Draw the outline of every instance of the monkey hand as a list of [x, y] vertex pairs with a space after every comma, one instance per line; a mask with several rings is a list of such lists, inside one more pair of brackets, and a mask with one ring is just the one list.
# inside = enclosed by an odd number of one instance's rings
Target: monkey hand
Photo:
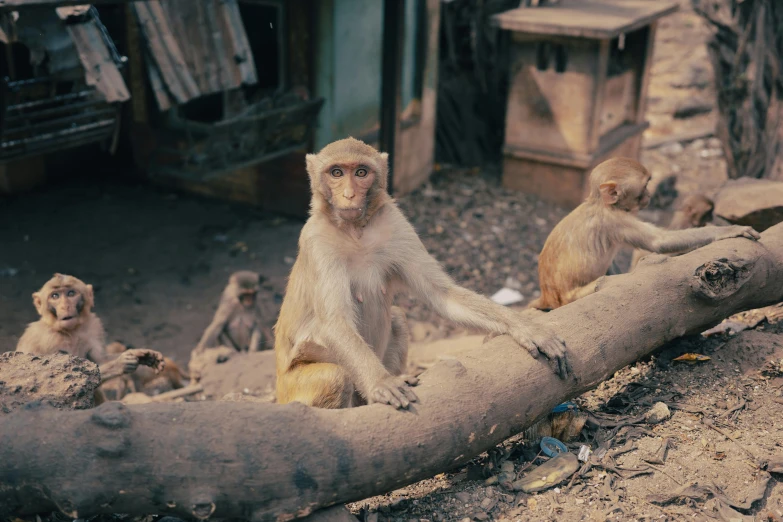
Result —
[[130, 351], [126, 351], [119, 356], [116, 361], [122, 374], [130, 374], [136, 371], [139, 364], [139, 357]]
[[156, 371], [156, 373], [160, 373], [165, 368], [164, 356], [159, 352], [148, 349], [132, 349], [124, 352], [133, 354], [137, 359], [137, 364], [150, 367]]
[[718, 237], [718, 239], [728, 239], [733, 238], [742, 237], [753, 240], [760, 240], [760, 234], [750, 226], [745, 226], [735, 225], [733, 226], [726, 227], [726, 232]]
[[368, 395], [368, 402], [387, 404], [399, 409], [407, 409], [410, 403], [419, 401], [417, 397], [409, 386], [414, 386], [419, 383], [417, 378], [409, 375], [402, 375], [396, 376], [388, 375], [377, 382], [371, 389]]
[[538, 357], [539, 353], [544, 355], [548, 360], [550, 365], [555, 373], [564, 379], [573, 372], [567, 357], [567, 353], [564, 341], [546, 327], [528, 325], [524, 327], [513, 327], [509, 333], [514, 340], [528, 351], [534, 358]]

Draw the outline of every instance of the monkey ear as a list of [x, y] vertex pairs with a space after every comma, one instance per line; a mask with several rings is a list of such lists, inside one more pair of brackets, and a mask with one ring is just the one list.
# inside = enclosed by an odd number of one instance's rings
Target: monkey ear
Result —
[[380, 185], [383, 189], [387, 189], [388, 181], [389, 164], [388, 157], [388, 153], [384, 152], [379, 153], [381, 163], [381, 170], [382, 168], [381, 174]]
[[86, 288], [86, 300], [88, 301], [90, 309], [94, 304], [94, 296], [93, 285], [87, 283]]
[[36, 292], [32, 294], [33, 302], [34, 306], [39, 313], [40, 313], [41, 308], [42, 304], [42, 300], [40, 294]]
[[607, 205], [613, 205], [618, 201], [620, 196], [619, 191], [617, 187], [617, 183], [612, 181], [600, 184], [599, 188], [603, 202]]
[[316, 154], [307, 154], [305, 158], [306, 160], [306, 168], [310, 176], [313, 177], [318, 169], [318, 163]]

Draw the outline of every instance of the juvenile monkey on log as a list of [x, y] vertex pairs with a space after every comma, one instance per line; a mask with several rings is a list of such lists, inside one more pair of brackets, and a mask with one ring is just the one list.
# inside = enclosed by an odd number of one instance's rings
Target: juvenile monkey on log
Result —
[[291, 272], [275, 331], [275, 346], [277, 366], [277, 401], [282, 404], [297, 401], [307, 405], [326, 408], [348, 407], [362, 402], [387, 404], [397, 408], [406, 408], [418, 399], [410, 387], [418, 380], [402, 373], [407, 360], [408, 334], [404, 312], [392, 304], [395, 293], [408, 290], [430, 305], [437, 313], [463, 326], [498, 334], [508, 334], [534, 357], [543, 354], [561, 377], [565, 378], [570, 370], [563, 342], [545, 327], [526, 323], [514, 312], [456, 284], [428, 252], [387, 191], [388, 155], [354, 138], [347, 138], [328, 145], [317, 154], [307, 154], [306, 163], [312, 190], [311, 215], [301, 232], [298, 255]]
[[538, 267], [541, 296], [528, 306], [543, 310], [555, 309], [594, 292], [596, 280], [605, 275], [619, 249], [624, 246], [665, 254], [686, 251], [701, 247], [718, 240], [740, 237], [757, 240], [761, 237], [752, 227], [742, 226], [691, 228], [680, 230], [665, 230], [639, 219], [636, 214], [649, 203], [650, 195], [646, 188], [651, 176], [645, 167], [635, 160], [627, 158], [612, 158], [596, 166], [590, 174], [590, 192], [585, 201], [557, 224], [547, 239], [539, 258]]
[[99, 365], [102, 383], [126, 374], [133, 373], [140, 364], [150, 366], [160, 372], [164, 367], [162, 354], [151, 350], [131, 350], [124, 352], [114, 360], [110, 360], [105, 348], [105, 334], [101, 321], [92, 311], [94, 303], [93, 287], [73, 276], [56, 273], [39, 291], [32, 294], [33, 303], [41, 318], [37, 321], [29, 324], [18, 343], [16, 351], [40, 355], [46, 355], [62, 352], [89, 360]]
[[[675, 211], [667, 228], [670, 230], [681, 230], [689, 228], [698, 228], [703, 227], [711, 220], [714, 207], [713, 201], [701, 193], [692, 194], [684, 198], [679, 208]], [[651, 253], [641, 249], [636, 249], [633, 253], [629, 271], [634, 269], [641, 258]], [[685, 253], [685, 251], [675, 253], [678, 254]]]

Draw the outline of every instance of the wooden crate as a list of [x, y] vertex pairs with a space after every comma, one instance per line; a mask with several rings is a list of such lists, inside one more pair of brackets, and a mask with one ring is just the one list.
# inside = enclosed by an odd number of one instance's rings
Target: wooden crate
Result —
[[676, 10], [679, 4], [670, 1], [626, 0], [562, 0], [558, 4], [533, 8], [523, 7], [496, 15], [493, 20], [496, 25], [511, 32], [510, 86], [507, 107], [505, 137], [504, 186], [533, 193], [570, 207], [581, 202], [586, 176], [592, 167], [609, 157], [623, 155], [638, 158], [640, 134], [647, 126], [645, 119], [646, 96], [657, 19]]

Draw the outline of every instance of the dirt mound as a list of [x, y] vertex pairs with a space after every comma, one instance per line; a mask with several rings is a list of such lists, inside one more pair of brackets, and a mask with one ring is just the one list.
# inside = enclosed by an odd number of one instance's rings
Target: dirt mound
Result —
[[39, 401], [57, 408], [76, 409], [86, 409], [94, 406], [94, 393], [100, 383], [100, 373], [97, 365], [87, 360], [64, 354], [41, 356], [17, 352], [0, 353], [0, 413], [7, 413], [30, 402]]
[[254, 397], [271, 399], [274, 393], [275, 379], [275, 364], [274, 351], [268, 350], [263, 352], [245, 353], [236, 353], [224, 362], [212, 362], [204, 366], [199, 383], [204, 387], [204, 394], [207, 399], [218, 400], [231, 393], [240, 393]]

